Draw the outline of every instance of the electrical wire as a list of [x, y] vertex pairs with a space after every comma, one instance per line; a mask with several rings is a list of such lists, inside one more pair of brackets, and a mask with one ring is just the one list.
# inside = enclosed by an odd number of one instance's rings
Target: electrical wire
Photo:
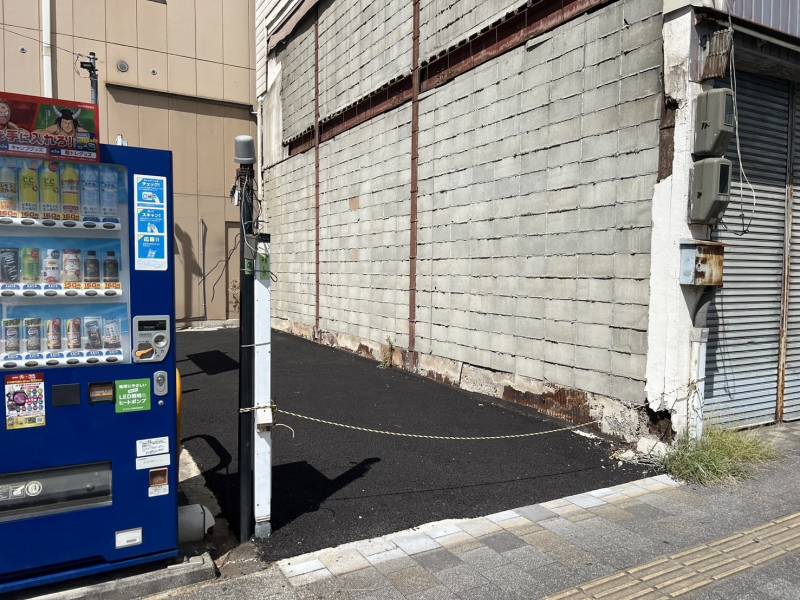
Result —
[[[746, 171], [743, 164], [740, 137], [740, 131], [738, 110], [737, 89], [737, 83], [735, 65], [735, 39], [732, 18], [732, 8], [730, 0], [725, 0], [728, 14], [728, 21], [731, 38], [731, 45], [729, 55], [729, 64], [731, 80], [733, 100], [734, 122], [734, 130], [739, 169], [739, 185], [740, 215], [742, 227], [740, 232], [732, 231], [734, 235], [741, 237], [749, 233], [754, 217], [757, 203], [755, 190], [747, 175]], [[752, 207], [749, 218], [745, 225], [744, 196], [744, 187], [742, 184], [742, 178], [750, 189], [752, 196]], [[725, 226], [725, 230], [730, 230]]]

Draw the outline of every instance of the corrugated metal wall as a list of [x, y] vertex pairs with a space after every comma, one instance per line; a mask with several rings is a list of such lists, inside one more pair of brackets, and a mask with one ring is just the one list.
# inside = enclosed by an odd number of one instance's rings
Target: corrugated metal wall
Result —
[[[734, 162], [732, 200], [725, 214], [725, 226], [716, 231], [714, 239], [726, 243], [724, 288], [718, 292], [709, 314], [710, 333], [707, 356], [705, 417], [711, 423], [740, 427], [774, 421], [777, 397], [784, 254], [784, 241], [790, 88], [787, 82], [742, 73], [738, 75], [737, 93], [743, 166], [755, 192], [755, 212], [750, 187], [740, 181], [735, 141], [725, 155]], [[749, 222], [749, 232], [740, 235]]]
[[726, 0], [731, 8], [732, 14], [800, 38], [800, 0]]

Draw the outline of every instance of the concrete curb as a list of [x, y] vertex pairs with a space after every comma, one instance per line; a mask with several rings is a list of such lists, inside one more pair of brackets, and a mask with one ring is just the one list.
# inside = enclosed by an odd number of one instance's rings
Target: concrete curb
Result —
[[213, 561], [207, 552], [200, 556], [190, 558], [185, 562], [154, 571], [139, 574], [72, 589], [59, 591], [31, 597], [31, 600], [130, 600], [134, 598], [140, 598], [207, 581], [216, 578], [216, 569]]

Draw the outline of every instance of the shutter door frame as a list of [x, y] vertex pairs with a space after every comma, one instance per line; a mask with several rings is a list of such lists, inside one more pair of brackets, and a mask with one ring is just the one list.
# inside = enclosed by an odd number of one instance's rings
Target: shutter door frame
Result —
[[791, 421], [800, 419], [800, 86], [795, 83], [792, 87], [793, 95], [790, 134], [791, 138], [787, 193], [787, 242], [783, 329], [781, 373], [782, 378], [776, 413], [777, 419], [783, 421]]

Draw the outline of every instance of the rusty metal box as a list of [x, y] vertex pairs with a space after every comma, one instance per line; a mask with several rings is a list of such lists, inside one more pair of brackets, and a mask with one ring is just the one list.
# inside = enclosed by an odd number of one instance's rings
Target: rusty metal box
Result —
[[680, 272], [679, 281], [681, 285], [708, 286], [722, 287], [723, 283], [724, 243], [701, 240], [683, 240], [680, 244]]

